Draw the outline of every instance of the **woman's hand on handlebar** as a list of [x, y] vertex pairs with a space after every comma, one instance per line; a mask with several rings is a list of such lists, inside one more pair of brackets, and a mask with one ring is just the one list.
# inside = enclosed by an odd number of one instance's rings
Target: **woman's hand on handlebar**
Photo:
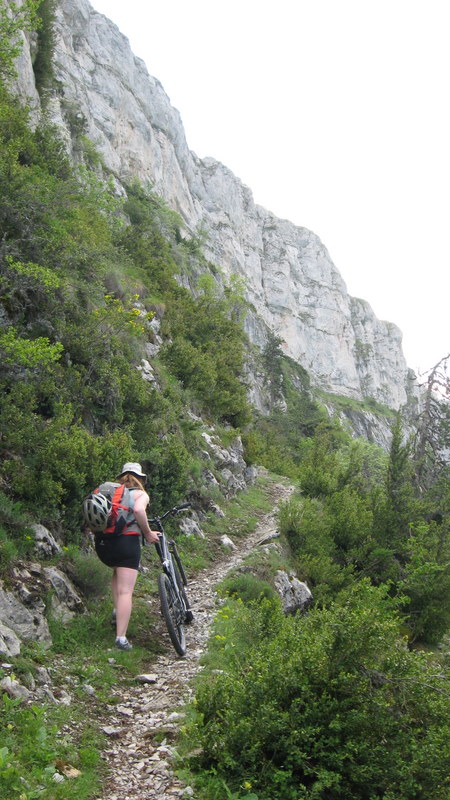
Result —
[[144, 509], [135, 507], [134, 511], [134, 515], [137, 522], [145, 539], [149, 543], [156, 543], [158, 540], [158, 536], [157, 532], [152, 530], [150, 526]]
[[149, 544], [153, 543], [157, 543], [159, 540], [159, 533], [150, 529], [148, 533], [144, 534], [145, 539]]

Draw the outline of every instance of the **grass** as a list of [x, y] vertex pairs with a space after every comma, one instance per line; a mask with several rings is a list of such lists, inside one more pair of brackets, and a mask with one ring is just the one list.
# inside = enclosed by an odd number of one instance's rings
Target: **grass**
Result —
[[390, 422], [395, 415], [395, 412], [387, 406], [373, 398], [366, 397], [362, 400], [341, 395], [328, 393], [322, 390], [316, 389], [315, 392], [318, 398], [324, 402], [336, 408], [345, 410], [348, 409], [362, 412], [369, 411], [384, 417]]
[[[103, 771], [100, 759], [100, 752], [104, 745], [102, 736], [97, 726], [89, 721], [92, 717], [92, 697], [84, 701], [78, 698], [70, 707], [47, 703], [27, 705], [12, 699], [5, 693], [0, 700], [0, 721], [1, 737], [0, 758], [0, 800], [34, 800], [39, 797], [48, 800], [73, 799], [82, 800], [93, 797], [100, 789]], [[70, 767], [76, 779], [64, 778], [59, 784], [54, 777]]]
[[226, 534], [232, 539], [239, 539], [253, 532], [261, 515], [269, 512], [273, 504], [267, 493], [267, 479], [260, 479], [246, 490], [230, 500], [220, 503], [226, 517], [211, 516], [201, 525], [208, 536], [219, 537]]

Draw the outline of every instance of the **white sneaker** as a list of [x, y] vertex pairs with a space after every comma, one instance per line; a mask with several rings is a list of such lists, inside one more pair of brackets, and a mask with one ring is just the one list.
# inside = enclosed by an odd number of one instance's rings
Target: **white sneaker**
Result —
[[128, 641], [126, 637], [123, 637], [123, 641], [119, 636], [116, 640], [115, 644], [118, 649], [123, 650], [131, 650], [132, 648], [132, 644]]

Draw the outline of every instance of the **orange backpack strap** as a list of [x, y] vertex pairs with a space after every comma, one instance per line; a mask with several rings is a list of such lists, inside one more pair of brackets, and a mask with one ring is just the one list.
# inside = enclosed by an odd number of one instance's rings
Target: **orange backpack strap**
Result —
[[[125, 526], [127, 515], [130, 509], [129, 507], [122, 502], [124, 493], [126, 489], [125, 485], [122, 484], [116, 487], [111, 498], [112, 508], [110, 519], [110, 525], [105, 529], [104, 533], [111, 534], [120, 534]], [[120, 511], [124, 512], [121, 515]]]
[[126, 487], [122, 484], [116, 488], [111, 499], [113, 505], [128, 511], [129, 507], [121, 504]]

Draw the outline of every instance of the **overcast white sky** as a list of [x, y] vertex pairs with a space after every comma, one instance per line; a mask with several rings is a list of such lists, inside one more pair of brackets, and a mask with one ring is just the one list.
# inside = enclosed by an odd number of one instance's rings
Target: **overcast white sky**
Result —
[[450, 281], [450, 123], [449, 100], [450, 52], [450, 0], [186, 0], [90, 0], [95, 8], [113, 20], [128, 38], [135, 54], [144, 60], [150, 74], [159, 79], [183, 121], [188, 145], [199, 157], [212, 156], [226, 165], [251, 189], [256, 202], [278, 215], [318, 233], [351, 293], [368, 301], [379, 318], [395, 322], [403, 332], [403, 348], [408, 364], [417, 371], [425, 371], [450, 351], [449, 299]]

